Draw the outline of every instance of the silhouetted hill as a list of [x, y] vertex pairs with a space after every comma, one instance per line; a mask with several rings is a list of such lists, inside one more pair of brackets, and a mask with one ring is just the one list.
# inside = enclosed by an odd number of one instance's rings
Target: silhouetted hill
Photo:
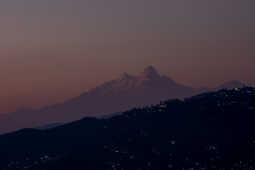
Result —
[[53, 124], [48, 124], [43, 126], [37, 127], [34, 129], [44, 130], [51, 129], [56, 127], [61, 126], [64, 124], [62, 123], [51, 123]]
[[[39, 110], [25, 110], [12, 113], [5, 115], [0, 115], [0, 133], [7, 132], [24, 128], [38, 127], [57, 122], [68, 122], [76, 120], [86, 116], [100, 116], [124, 111], [134, 107], [148, 106], [164, 100], [177, 98], [182, 99], [202, 92], [204, 90], [196, 89], [180, 84], [168, 77], [160, 75], [154, 67], [148, 66], [139, 76], [135, 76], [124, 73], [120, 78], [105, 83], [101, 85], [63, 103], [48, 106]], [[231, 88], [236, 86], [230, 83]], [[207, 91], [214, 90], [216, 89], [207, 89]], [[223, 88], [228, 87], [225, 84]]]
[[123, 169], [127, 170], [140, 169], [153, 169], [157, 170], [162, 169], [181, 169], [185, 168], [202, 169], [253, 169], [255, 165], [255, 88], [245, 87], [245, 88], [229, 90], [221, 90], [217, 92], [206, 93], [182, 100], [170, 100], [151, 107], [137, 108], [109, 118], [88, 118], [48, 130], [42, 130], [26, 129], [13, 133], [0, 136], [0, 168], [8, 170], [13, 169], [25, 169], [34, 170], [43, 169], [47, 170], [66, 169], [96, 169]]

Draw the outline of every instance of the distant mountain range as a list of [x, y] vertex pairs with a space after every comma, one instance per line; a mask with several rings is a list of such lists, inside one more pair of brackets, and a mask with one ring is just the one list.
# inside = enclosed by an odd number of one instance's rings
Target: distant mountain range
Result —
[[231, 81], [212, 89], [208, 88], [198, 89], [183, 85], [176, 82], [169, 77], [160, 75], [153, 66], [146, 67], [143, 72], [137, 76], [130, 75], [125, 72], [120, 78], [105, 83], [78, 96], [59, 104], [52, 105], [36, 110], [24, 110], [2, 115], [0, 115], [0, 133], [12, 131], [23, 128], [40, 127], [46, 124], [51, 124], [57, 122], [68, 122], [80, 119], [80, 118], [88, 116], [100, 116], [124, 111], [134, 107], [139, 107], [154, 104], [164, 100], [177, 98], [181, 99], [195, 95], [204, 92], [213, 91], [224, 88], [234, 88], [243, 87], [244, 84], [238, 81]]

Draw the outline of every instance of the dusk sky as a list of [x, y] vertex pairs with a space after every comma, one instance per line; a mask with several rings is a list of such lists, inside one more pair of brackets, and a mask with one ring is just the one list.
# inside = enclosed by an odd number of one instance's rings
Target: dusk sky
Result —
[[127, 0], [49, 0], [37, 1], [33, 0], [0, 0], [0, 77], [1, 81], [0, 90], [0, 113], [11, 111], [21, 108], [34, 108], [64, 100], [76, 95], [108, 80], [117, 78], [121, 73], [126, 72], [136, 75], [149, 65], [154, 65], [161, 73], [169, 76], [178, 82], [195, 87], [207, 86], [212, 87], [229, 80], [239, 80], [249, 84], [255, 84], [254, 74], [255, 70], [255, 1], [251, 0]]

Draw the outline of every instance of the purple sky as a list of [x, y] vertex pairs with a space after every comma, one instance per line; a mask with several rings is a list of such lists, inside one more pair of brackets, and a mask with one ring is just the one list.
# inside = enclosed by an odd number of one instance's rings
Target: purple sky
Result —
[[186, 0], [98, 0], [44, 0], [40, 1], [30, 0], [1, 0], [0, 5], [0, 77], [1, 81], [0, 90], [0, 113], [10, 111], [24, 107], [37, 107], [66, 99], [103, 82], [118, 77], [123, 71], [136, 74], [148, 65], [154, 65], [161, 73], [165, 74], [182, 83], [196, 87], [205, 86], [214, 86], [224, 81], [237, 79], [249, 84], [255, 84], [254, 72], [255, 58], [254, 46], [255, 42], [255, 1], [249, 0], [196, 0], [192, 1]]

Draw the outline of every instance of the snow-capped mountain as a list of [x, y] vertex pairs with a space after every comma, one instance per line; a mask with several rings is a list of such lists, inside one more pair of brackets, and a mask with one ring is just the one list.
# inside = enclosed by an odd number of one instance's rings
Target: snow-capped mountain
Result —
[[145, 68], [143, 72], [136, 76], [124, 73], [121, 77], [103, 84], [63, 103], [48, 106], [39, 110], [35, 110], [10, 113], [10, 114], [0, 116], [0, 133], [15, 130], [22, 128], [39, 127], [46, 124], [51, 124], [57, 122], [68, 122], [88, 116], [99, 116], [121, 112], [136, 107], [140, 107], [158, 103], [164, 100], [177, 98], [181, 99], [187, 97], [200, 93], [201, 90], [183, 85], [176, 82], [169, 77], [160, 75], [154, 67], [150, 66]]

